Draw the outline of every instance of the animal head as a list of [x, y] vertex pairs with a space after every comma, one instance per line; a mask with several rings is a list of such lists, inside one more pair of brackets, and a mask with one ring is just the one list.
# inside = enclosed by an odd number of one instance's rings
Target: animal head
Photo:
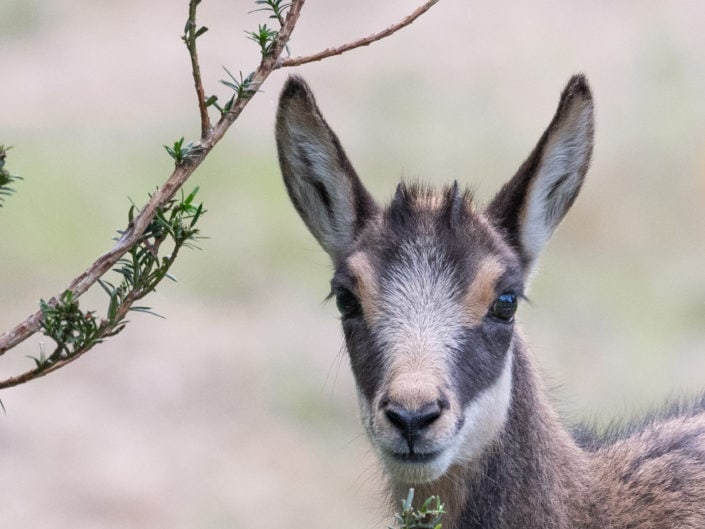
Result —
[[455, 183], [439, 191], [417, 185], [400, 184], [389, 206], [380, 206], [365, 189], [336, 136], [323, 117], [307, 84], [297, 76], [289, 79], [281, 93], [276, 124], [276, 137], [281, 169], [290, 198], [303, 221], [332, 260], [335, 269], [330, 288], [339, 309], [350, 360], [358, 391], [362, 420], [371, 441], [392, 479], [399, 483], [425, 483], [439, 478], [454, 464], [476, 461], [501, 433], [512, 401], [513, 343], [515, 339], [514, 316], [537, 257], [578, 194], [590, 161], [593, 133], [593, 110], [591, 93], [584, 76], [574, 76], [563, 91], [555, 116], [526, 161], [485, 208], [479, 205]]

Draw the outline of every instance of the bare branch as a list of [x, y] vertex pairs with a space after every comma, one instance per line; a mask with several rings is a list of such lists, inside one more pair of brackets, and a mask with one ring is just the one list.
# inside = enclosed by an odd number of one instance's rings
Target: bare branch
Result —
[[[61, 368], [68, 364], [73, 362], [90, 350], [92, 345], [70, 355], [54, 361], [48, 366], [39, 366], [34, 369], [29, 370], [18, 375], [0, 381], [0, 389], [4, 389], [22, 384], [44, 376]], [[123, 320], [129, 309], [127, 305], [121, 309], [119, 317]], [[104, 326], [108, 323], [105, 321]]]
[[34, 369], [6, 379], [0, 382], [0, 389], [4, 389], [22, 384], [44, 376], [63, 367], [79, 358], [90, 349], [87, 349], [83, 351], [54, 363], [49, 367], [41, 369]]
[[428, 0], [409, 15], [397, 23], [381, 31], [368, 36], [334, 48], [328, 48], [320, 52], [310, 55], [283, 59], [277, 64], [277, 68], [291, 67], [322, 60], [329, 57], [342, 54], [346, 52], [360, 47], [367, 46], [375, 42], [383, 39], [393, 34], [399, 30], [409, 25], [436, 4], [439, 0]]

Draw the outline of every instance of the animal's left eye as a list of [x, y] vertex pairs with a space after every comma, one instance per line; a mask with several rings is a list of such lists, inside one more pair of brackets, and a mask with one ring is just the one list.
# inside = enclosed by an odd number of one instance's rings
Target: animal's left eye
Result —
[[353, 318], [360, 315], [362, 310], [360, 303], [356, 296], [349, 290], [341, 287], [335, 290], [334, 294], [336, 299], [336, 304], [340, 313], [343, 318]]
[[496, 299], [492, 303], [489, 310], [490, 315], [503, 322], [511, 322], [517, 309], [518, 304], [517, 295], [512, 293], [506, 293], [501, 295]]

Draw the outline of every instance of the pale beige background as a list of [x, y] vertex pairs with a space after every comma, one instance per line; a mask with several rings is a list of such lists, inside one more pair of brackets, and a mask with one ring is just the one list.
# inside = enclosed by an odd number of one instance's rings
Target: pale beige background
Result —
[[[593, 166], [581, 197], [550, 246], [520, 317], [564, 415], [605, 421], [671, 395], [692, 394], [705, 384], [705, 8], [701, 2], [477, 2], [442, 0], [424, 18], [386, 42], [295, 71], [308, 79], [364, 180], [381, 200], [390, 196], [399, 177], [471, 182], [485, 201], [524, 159], [551, 117], [563, 84], [577, 70], [588, 74], [597, 102], [597, 140]], [[358, 420], [354, 392], [333, 305], [320, 303], [327, 294], [329, 264], [288, 204], [276, 165], [272, 128], [276, 96], [288, 72], [276, 72], [194, 179], [209, 212], [202, 222], [204, 251], [185, 253], [175, 269], [179, 284], [164, 284], [148, 302], [166, 321], [135, 313], [126, 331], [77, 363], [42, 380], [0, 394], [8, 413], [0, 416], [0, 527], [7, 528], [340, 528], [385, 527], [378, 474]], [[69, 2], [57, 0], [6, 0], [0, 4], [0, 143], [15, 145], [8, 166], [26, 178], [0, 212], [0, 325], [4, 330], [35, 309], [38, 299], [55, 294], [109, 245], [115, 230], [123, 227], [129, 199], [138, 203], [169, 174], [171, 162], [161, 145], [199, 132], [186, 52], [179, 39], [186, 16], [186, 1]], [[308, 1], [290, 47], [294, 54], [311, 52], [385, 27], [415, 7], [415, 1]], [[226, 96], [221, 65], [247, 73], [259, 54], [242, 32], [265, 20], [247, 1], [204, 1], [200, 21], [212, 29], [199, 41], [208, 92]], [[1, 358], [0, 376], [28, 367], [40, 344], [35, 340]], [[84, 300], [86, 308], [102, 308], [105, 299], [97, 292]]]

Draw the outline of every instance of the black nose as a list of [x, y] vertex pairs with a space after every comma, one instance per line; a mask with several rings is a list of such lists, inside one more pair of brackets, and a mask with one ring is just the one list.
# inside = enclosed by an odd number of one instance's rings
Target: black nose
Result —
[[384, 407], [384, 412], [389, 421], [397, 428], [407, 441], [410, 450], [413, 451], [413, 445], [415, 440], [421, 431], [428, 427], [440, 417], [443, 409], [440, 402], [429, 403], [417, 410], [410, 410], [400, 405], [389, 402]]

